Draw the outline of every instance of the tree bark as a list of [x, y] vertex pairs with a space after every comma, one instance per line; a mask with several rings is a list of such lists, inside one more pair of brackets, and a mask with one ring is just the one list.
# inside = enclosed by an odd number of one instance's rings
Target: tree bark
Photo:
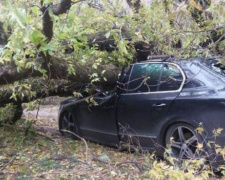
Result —
[[0, 22], [0, 46], [4, 46], [7, 42], [8, 37], [7, 36], [3, 28], [3, 24], [4, 23]]
[[[74, 62], [75, 72], [77, 74], [68, 74], [67, 67], [68, 69], [68, 65], [65, 60], [56, 58], [57, 57], [52, 57], [51, 65], [49, 66], [49, 70], [51, 73], [51, 79], [60, 79], [69, 80], [73, 82], [79, 82], [80, 84], [84, 84], [90, 82], [90, 77], [88, 76], [94, 73], [98, 73], [100, 78], [100, 83], [102, 87], [103, 88], [112, 87], [110, 86], [115, 85], [118, 75], [119, 71], [120, 72], [119, 68], [114, 65], [111, 64], [107, 65], [100, 65], [97, 70], [92, 68], [92, 64], [90, 63], [85, 66], [78, 65]], [[9, 84], [10, 84], [16, 81], [22, 80], [27, 78], [34, 77], [42, 76], [43, 74], [40, 72], [32, 68], [28, 69], [24, 68], [18, 72], [16, 66], [12, 61], [10, 64], [6, 65], [1, 65], [0, 68], [0, 85]], [[106, 81], [103, 80], [103, 76], [101, 76], [101, 72], [106, 69], [106, 74], [105, 72], [104, 77], [108, 80]]]
[[62, 1], [58, 4], [54, 5], [42, 6], [40, 9], [43, 15], [42, 19], [43, 25], [43, 33], [46, 37], [47, 38], [47, 42], [50, 42], [53, 36], [53, 22], [50, 16], [49, 11], [51, 8], [53, 13], [53, 14], [57, 16], [61, 14], [63, 14], [67, 12], [71, 7], [71, 0], [60, 0]]
[[141, 5], [141, 0], [127, 0], [128, 5], [133, 9], [134, 9], [135, 14], [136, 13], [140, 13], [139, 12]]

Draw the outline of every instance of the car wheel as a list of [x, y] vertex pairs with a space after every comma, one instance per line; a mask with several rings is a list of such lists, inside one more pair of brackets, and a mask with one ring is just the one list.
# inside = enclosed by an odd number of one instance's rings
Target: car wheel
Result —
[[60, 133], [66, 137], [72, 138], [76, 138], [75, 137], [72, 133], [62, 131], [65, 130], [75, 133], [76, 133], [75, 130], [75, 126], [74, 119], [72, 113], [66, 110], [67, 111], [63, 111], [60, 115], [59, 122], [59, 131], [62, 132]]
[[193, 127], [187, 124], [183, 124], [179, 123], [179, 124], [172, 125], [168, 130], [166, 134], [166, 140], [165, 138], [166, 145], [170, 145], [168, 146], [170, 147], [172, 152], [172, 156], [178, 158], [179, 161], [182, 161], [184, 159], [193, 159], [202, 158], [204, 154], [204, 151], [199, 151], [197, 147], [199, 142], [200, 142], [201, 144], [202, 140], [201, 136], [197, 133]]

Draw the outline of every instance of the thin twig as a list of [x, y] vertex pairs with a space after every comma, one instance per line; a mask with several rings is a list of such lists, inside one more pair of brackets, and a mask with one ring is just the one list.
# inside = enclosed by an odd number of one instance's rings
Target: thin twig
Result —
[[[124, 161], [126, 162], [115, 163], [111, 163], [109, 164], [116, 166], [114, 167], [119, 167], [125, 164], [133, 164], [137, 167], [140, 172], [142, 171], [141, 167], [146, 167], [144, 168], [150, 169], [150, 167], [145, 164], [141, 163], [142, 162], [128, 161]], [[102, 162], [100, 163], [108, 164], [108, 162], [100, 159], [96, 157], [93, 157], [92, 160], [95, 161]]]
[[215, 31], [222, 29], [224, 29], [225, 27], [225, 25], [221, 25], [223, 26], [218, 26], [214, 28], [210, 29], [195, 31], [182, 31], [173, 33], [175, 36], [175, 34], [186, 33], [205, 33]]
[[85, 151], [86, 157], [86, 162], [88, 162], [88, 154], [89, 150], [86, 140], [73, 132], [63, 129], [60, 131], [64, 132], [69, 133], [73, 135], [77, 138], [83, 141], [85, 145], [86, 149], [86, 153]]
[[225, 37], [225, 33], [213, 44], [216, 45]]
[[37, 109], [36, 118], [35, 123], [37, 120], [40, 109], [40, 107], [41, 103], [39, 102]]
[[50, 137], [44, 135], [40, 133], [37, 133], [37, 135], [44, 137], [49, 140], [53, 142], [55, 142], [55, 140], [50, 138]]
[[2, 172], [7, 166], [11, 164], [16, 157], [15, 155], [14, 157], [10, 159], [10, 161], [3, 166], [0, 170], [0, 173], [2, 173]]
[[[140, 166], [143, 166], [142, 163], [131, 161], [126, 161], [128, 162], [123, 162], [115, 164], [115, 166], [119, 167], [125, 164], [133, 164], [137, 167], [140, 172], [142, 172], [142, 170]], [[148, 168], [150, 169], [149, 166]]]

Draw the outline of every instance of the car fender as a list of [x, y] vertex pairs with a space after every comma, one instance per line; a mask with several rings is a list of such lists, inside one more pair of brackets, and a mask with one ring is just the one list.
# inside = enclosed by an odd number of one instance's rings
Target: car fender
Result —
[[[73, 98], [68, 98], [70, 99], [65, 100], [63, 104], [61, 104], [58, 116], [58, 124], [60, 120], [60, 117], [61, 119], [63, 113], [66, 111], [72, 112], [72, 115], [73, 119], [75, 125], [76, 123], [75, 129], [76, 127], [76, 134], [79, 135], [80, 135], [80, 132], [79, 123], [77, 119], [79, 119], [76, 116], [76, 110], [78, 110], [79, 103]], [[72, 100], [74, 101], [71, 101]]]

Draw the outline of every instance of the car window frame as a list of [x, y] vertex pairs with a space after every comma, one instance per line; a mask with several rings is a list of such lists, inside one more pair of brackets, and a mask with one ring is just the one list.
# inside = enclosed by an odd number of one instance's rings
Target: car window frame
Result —
[[[176, 66], [180, 71], [183, 78], [183, 80], [179, 88], [180, 89], [168, 91], [157, 91], [159, 90], [152, 92], [139, 92], [129, 93], [126, 89], [124, 93], [121, 93], [121, 95], [129, 95], [146, 94], [155, 94], [170, 93], [181, 92], [186, 81], [186, 76], [183, 70], [178, 64], [171, 62], [159, 62], [153, 61], [151, 62], [143, 62], [132, 64], [131, 63], [132, 67], [128, 80], [129, 78], [128, 82], [129, 82], [133, 71], [134, 66], [138, 64], [161, 64], [166, 65], [164, 64], [172, 65]], [[161, 80], [161, 77], [158, 79]]]

